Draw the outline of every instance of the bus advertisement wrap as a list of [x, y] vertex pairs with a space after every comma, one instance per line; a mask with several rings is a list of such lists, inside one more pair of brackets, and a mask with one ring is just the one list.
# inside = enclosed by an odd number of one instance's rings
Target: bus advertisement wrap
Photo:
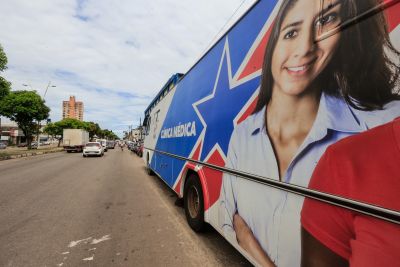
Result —
[[400, 1], [396, 0], [262, 0], [255, 3], [247, 12], [185, 75], [176, 75], [171, 78], [145, 112], [145, 125], [144, 158], [149, 170], [154, 172], [184, 200], [189, 225], [195, 230], [201, 230], [204, 221], [210, 224], [254, 264], [265, 266], [312, 266], [320, 261], [335, 266], [350, 264], [357, 266], [381, 266], [400, 265], [400, 228], [399, 223], [400, 201], [396, 192], [400, 192], [400, 120], [395, 120], [400, 114], [399, 76], [400, 72]]

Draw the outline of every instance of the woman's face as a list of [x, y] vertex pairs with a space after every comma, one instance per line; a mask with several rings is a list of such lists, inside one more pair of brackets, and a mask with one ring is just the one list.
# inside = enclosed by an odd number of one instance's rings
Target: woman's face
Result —
[[306, 92], [310, 85], [328, 64], [337, 48], [340, 37], [340, 33], [335, 34], [325, 39], [316, 42], [317, 37], [340, 24], [340, 11], [341, 7], [340, 0], [296, 0], [289, 9], [281, 25], [279, 36], [274, 49], [272, 57], [271, 69], [274, 80], [274, 90], [279, 90], [286, 94], [297, 96]]

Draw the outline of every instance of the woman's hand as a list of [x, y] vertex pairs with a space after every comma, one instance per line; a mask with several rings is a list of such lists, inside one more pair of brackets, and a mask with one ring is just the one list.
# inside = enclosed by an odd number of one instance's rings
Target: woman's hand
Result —
[[237, 212], [233, 218], [233, 224], [237, 239], [239, 245], [251, 255], [261, 266], [270, 267], [275, 266], [261, 247], [257, 240], [254, 236], [251, 230], [241, 216]]

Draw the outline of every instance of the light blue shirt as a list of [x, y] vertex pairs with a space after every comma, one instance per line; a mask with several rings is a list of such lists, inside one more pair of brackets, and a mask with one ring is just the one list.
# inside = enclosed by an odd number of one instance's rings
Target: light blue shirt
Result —
[[[277, 266], [299, 266], [301, 258], [300, 227], [300, 214], [304, 198], [300, 196], [276, 189], [224, 173], [220, 199], [220, 226], [228, 240], [236, 243], [236, 237], [232, 223], [233, 215], [237, 212], [246, 222], [262, 247]], [[281, 179], [285, 182], [307, 187], [311, 176], [318, 161], [328, 146], [345, 137], [353, 135], [392, 120], [400, 115], [400, 101], [392, 102], [385, 106], [385, 109], [371, 112], [357, 110], [350, 107], [343, 99], [322, 94], [316, 118], [310, 131], [289, 165], [286, 174]], [[265, 108], [248, 118], [234, 129], [231, 138], [228, 151], [226, 167], [274, 179], [279, 179], [279, 171], [273, 148], [264, 125]]]

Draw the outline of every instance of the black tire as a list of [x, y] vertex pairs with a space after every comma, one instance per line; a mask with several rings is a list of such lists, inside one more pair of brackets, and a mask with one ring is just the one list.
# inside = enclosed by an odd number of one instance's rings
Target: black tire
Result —
[[184, 205], [186, 218], [189, 225], [195, 232], [201, 232], [205, 230], [206, 223], [204, 221], [204, 200], [203, 195], [202, 186], [198, 177], [196, 174], [191, 174], [188, 178], [187, 182], [185, 183], [184, 192]]
[[149, 158], [149, 154], [147, 154], [146, 168], [146, 172], [149, 176], [153, 176], [155, 174], [150, 167]]

